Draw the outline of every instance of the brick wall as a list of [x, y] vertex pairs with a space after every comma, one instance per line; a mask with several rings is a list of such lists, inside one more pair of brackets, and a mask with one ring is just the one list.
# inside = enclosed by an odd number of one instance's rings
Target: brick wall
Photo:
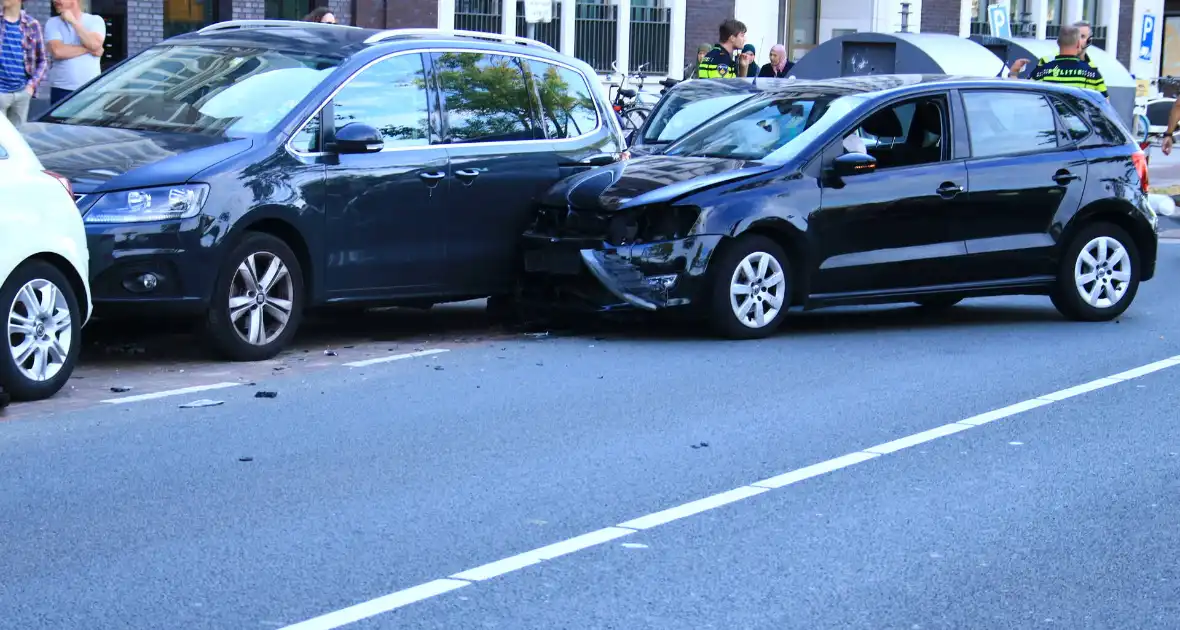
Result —
[[685, 62], [689, 63], [696, 58], [697, 47], [703, 43], [716, 44], [718, 37], [718, 28], [723, 21], [734, 17], [735, 9], [735, 0], [687, 0], [685, 46]]
[[377, 28], [436, 28], [438, 24], [438, 9], [437, 2], [418, 0], [385, 0], [385, 23]]
[[23, 9], [31, 16], [36, 19], [44, 26], [46, 22], [51, 16], [51, 0], [26, 0], [23, 4]]
[[163, 0], [127, 0], [127, 57], [132, 56], [162, 40], [163, 36]]
[[338, 24], [352, 24], [352, 0], [329, 0], [327, 4], [328, 8], [335, 15]]
[[237, 20], [252, 19], [265, 19], [265, 0], [234, 0], [232, 7], [232, 15], [231, 19]]
[[[924, 33], [937, 33], [959, 35], [962, 2], [970, 0], [923, 0], [921, 7], [920, 31]], [[911, 22], [910, 32], [915, 31]]]
[[1118, 39], [1116, 54], [1116, 59], [1125, 67], [1130, 67], [1132, 52], [1133, 17], [1134, 5], [1133, 0], [1122, 0], [1119, 7], [1119, 16]]

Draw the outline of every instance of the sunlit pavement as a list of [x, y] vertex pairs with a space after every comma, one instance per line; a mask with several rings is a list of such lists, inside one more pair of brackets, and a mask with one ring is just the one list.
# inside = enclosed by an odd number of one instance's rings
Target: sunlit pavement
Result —
[[0, 423], [1, 628], [284, 628], [483, 628], [842, 628], [1173, 627], [1179, 611], [1176, 564], [1180, 438], [1175, 430], [1180, 393], [1180, 244], [1163, 244], [1158, 272], [1125, 316], [1108, 324], [1066, 323], [1042, 297], [971, 300], [941, 315], [906, 306], [819, 311], [798, 316], [775, 339], [737, 343], [706, 338], [691, 329], [624, 324], [590, 332], [517, 333], [488, 327], [480, 303], [321, 321], [279, 360], [261, 365], [211, 361], [188, 335], [95, 329], [79, 379], [60, 400], [14, 406]]

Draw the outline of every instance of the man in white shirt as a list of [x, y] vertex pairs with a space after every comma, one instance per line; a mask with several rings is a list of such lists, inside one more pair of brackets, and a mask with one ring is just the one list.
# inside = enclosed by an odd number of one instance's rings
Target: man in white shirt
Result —
[[60, 15], [51, 18], [46, 22], [45, 33], [46, 44], [53, 60], [48, 77], [51, 89], [51, 102], [55, 104], [86, 83], [101, 74], [101, 58], [104, 52], [105, 22], [100, 16], [82, 12], [79, 0], [53, 0]]

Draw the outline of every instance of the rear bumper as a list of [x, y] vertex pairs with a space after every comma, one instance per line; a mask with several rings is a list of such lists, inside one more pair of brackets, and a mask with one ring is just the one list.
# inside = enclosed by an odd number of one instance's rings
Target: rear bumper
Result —
[[698, 235], [679, 240], [621, 246], [615, 246], [600, 240], [577, 238], [557, 238], [542, 234], [526, 233], [523, 238], [523, 282], [521, 298], [527, 302], [554, 308], [599, 312], [623, 310], [655, 311], [673, 307], [682, 307], [699, 302], [706, 288], [705, 275], [708, 259], [724, 237], [720, 235]]

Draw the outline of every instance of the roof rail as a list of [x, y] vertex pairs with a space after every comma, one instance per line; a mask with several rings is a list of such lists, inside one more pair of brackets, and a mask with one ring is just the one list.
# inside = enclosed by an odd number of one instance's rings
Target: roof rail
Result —
[[324, 28], [358, 28], [354, 26], [304, 21], [268, 19], [259, 20], [253, 19], [233, 20], [219, 22], [199, 29], [197, 33], [206, 33], [234, 29], [279, 27]]
[[451, 36], [484, 39], [509, 43], [515, 43], [538, 47], [551, 52], [558, 52], [553, 47], [540, 41], [523, 37], [476, 31], [445, 29], [416, 28], [384, 30], [371, 36], [365, 40], [365, 44], [373, 44], [402, 37], [429, 36]]

